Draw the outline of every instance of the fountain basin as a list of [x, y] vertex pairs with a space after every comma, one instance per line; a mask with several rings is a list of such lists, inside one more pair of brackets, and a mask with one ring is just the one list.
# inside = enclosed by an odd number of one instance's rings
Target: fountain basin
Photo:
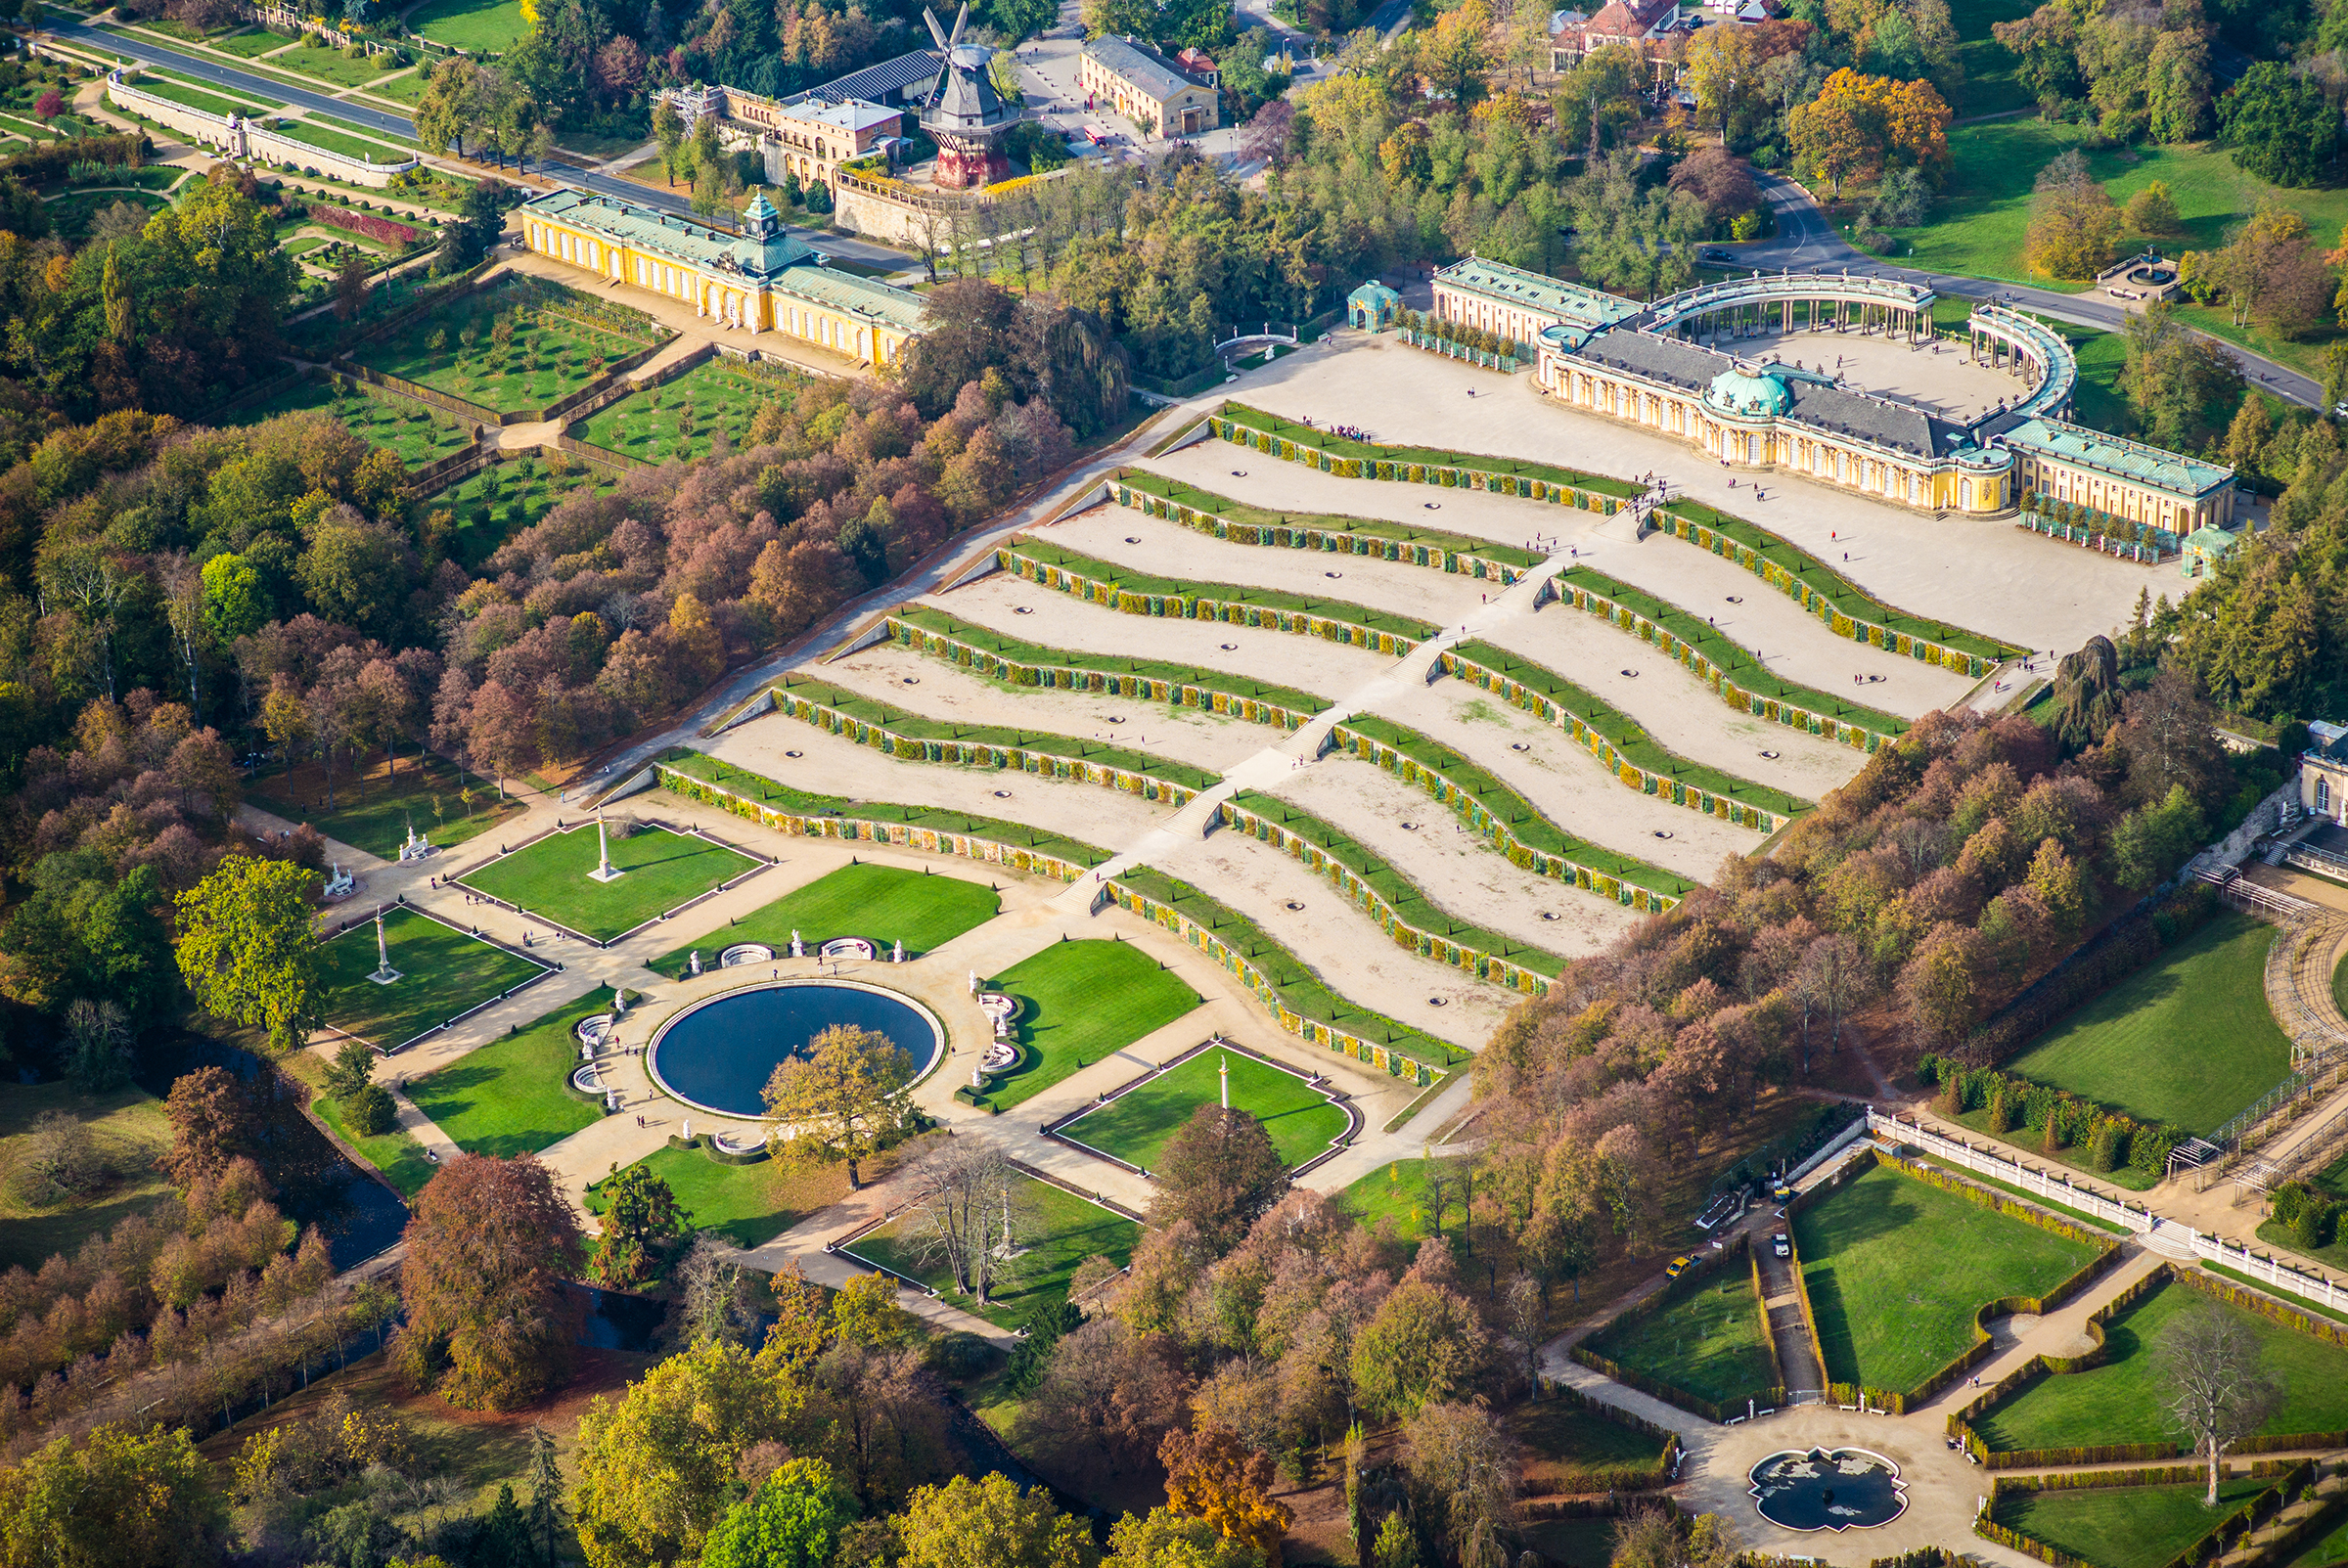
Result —
[[866, 982], [841, 979], [786, 979], [735, 990], [691, 1006], [664, 1022], [652, 1041], [647, 1059], [654, 1081], [669, 1096], [695, 1108], [721, 1116], [754, 1118], [766, 1112], [761, 1091], [782, 1061], [804, 1053], [811, 1039], [826, 1028], [845, 1024], [880, 1032], [910, 1055], [917, 1080], [944, 1055], [945, 1028], [926, 1008], [905, 996]]
[[1881, 1456], [1859, 1448], [1780, 1452], [1761, 1460], [1749, 1473], [1757, 1511], [1769, 1522], [1790, 1530], [1808, 1531], [1877, 1527], [1894, 1521], [1905, 1511], [1906, 1501], [1898, 1465]]

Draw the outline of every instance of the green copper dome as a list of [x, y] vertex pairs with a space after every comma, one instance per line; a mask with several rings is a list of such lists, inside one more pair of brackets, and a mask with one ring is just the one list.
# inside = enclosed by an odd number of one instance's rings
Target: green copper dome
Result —
[[1704, 400], [1713, 407], [1732, 414], [1754, 416], [1776, 416], [1784, 414], [1789, 406], [1790, 397], [1783, 381], [1773, 375], [1748, 371], [1738, 368], [1723, 372], [1712, 379]]

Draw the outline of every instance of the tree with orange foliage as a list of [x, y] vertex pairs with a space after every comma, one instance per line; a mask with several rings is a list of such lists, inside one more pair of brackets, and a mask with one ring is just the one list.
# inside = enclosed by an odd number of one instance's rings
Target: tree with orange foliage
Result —
[[407, 1254], [400, 1271], [400, 1292], [410, 1316], [391, 1347], [392, 1362], [411, 1388], [432, 1388], [451, 1404], [468, 1409], [509, 1410], [533, 1401], [567, 1377], [578, 1312], [564, 1289], [564, 1279], [577, 1275], [583, 1262], [579, 1228], [546, 1166], [528, 1154], [510, 1160], [478, 1155], [463, 1155], [442, 1167], [416, 1197], [404, 1235]]
[[1261, 1552], [1268, 1568], [1278, 1568], [1282, 1540], [1292, 1517], [1291, 1509], [1269, 1497], [1274, 1468], [1268, 1454], [1248, 1448], [1233, 1431], [1198, 1416], [1192, 1431], [1171, 1431], [1160, 1446], [1159, 1458], [1167, 1472], [1167, 1504], [1176, 1513], [1203, 1519], [1227, 1539], [1246, 1543]]
[[1847, 67], [1832, 73], [1812, 103], [1796, 107], [1788, 117], [1789, 138], [1798, 158], [1829, 183], [1830, 192], [1837, 197], [1844, 180], [1870, 181], [1893, 166], [1915, 167], [1936, 183], [1950, 162], [1946, 132], [1952, 116], [1947, 105], [1930, 83], [1866, 75]]

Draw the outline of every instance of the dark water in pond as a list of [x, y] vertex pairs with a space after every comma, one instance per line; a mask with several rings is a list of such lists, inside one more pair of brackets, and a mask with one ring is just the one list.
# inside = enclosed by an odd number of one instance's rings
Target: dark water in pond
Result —
[[917, 1009], [888, 996], [850, 987], [814, 982], [766, 986], [723, 996], [683, 1014], [665, 1027], [654, 1049], [653, 1071], [682, 1098], [738, 1116], [756, 1117], [765, 1111], [761, 1093], [778, 1063], [804, 1052], [809, 1041], [825, 1029], [843, 1024], [882, 1033], [911, 1056], [916, 1075], [927, 1067], [940, 1049], [934, 1029]]
[[408, 1207], [386, 1185], [350, 1165], [331, 1141], [301, 1114], [298, 1086], [281, 1090], [277, 1074], [263, 1072], [263, 1063], [249, 1052], [184, 1030], [157, 1030], [142, 1039], [135, 1081], [152, 1095], [164, 1098], [179, 1076], [203, 1066], [218, 1066], [235, 1074], [254, 1090], [261, 1108], [258, 1162], [277, 1188], [279, 1209], [303, 1228], [316, 1224], [327, 1238], [336, 1270], [353, 1267], [397, 1242], [408, 1219]]
[[567, 1287], [581, 1298], [587, 1315], [576, 1342], [588, 1348], [649, 1354], [667, 1310], [667, 1304], [653, 1298], [575, 1284]]
[[1864, 1528], [1887, 1524], [1905, 1510], [1905, 1500], [1898, 1485], [1896, 1467], [1878, 1456], [1857, 1449], [1773, 1455], [1752, 1469], [1751, 1476], [1759, 1512], [1772, 1522], [1793, 1530]]

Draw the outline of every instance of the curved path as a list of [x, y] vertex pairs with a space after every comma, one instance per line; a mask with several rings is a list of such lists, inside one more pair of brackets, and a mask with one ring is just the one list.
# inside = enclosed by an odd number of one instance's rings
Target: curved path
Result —
[[[1776, 216], [1779, 234], [1770, 240], [1721, 246], [1735, 253], [1739, 264], [1763, 268], [1829, 269], [1844, 267], [1921, 285], [1941, 293], [2015, 304], [2065, 321], [2109, 332], [2123, 331], [2128, 314], [2120, 305], [2089, 295], [1910, 268], [1880, 259], [1847, 244], [1827, 220], [1806, 189], [1783, 176], [1755, 170], [1755, 177]], [[2323, 387], [2314, 380], [2238, 345], [2213, 338], [2243, 365], [2250, 378], [2264, 389], [2307, 407], [2321, 407]]]

